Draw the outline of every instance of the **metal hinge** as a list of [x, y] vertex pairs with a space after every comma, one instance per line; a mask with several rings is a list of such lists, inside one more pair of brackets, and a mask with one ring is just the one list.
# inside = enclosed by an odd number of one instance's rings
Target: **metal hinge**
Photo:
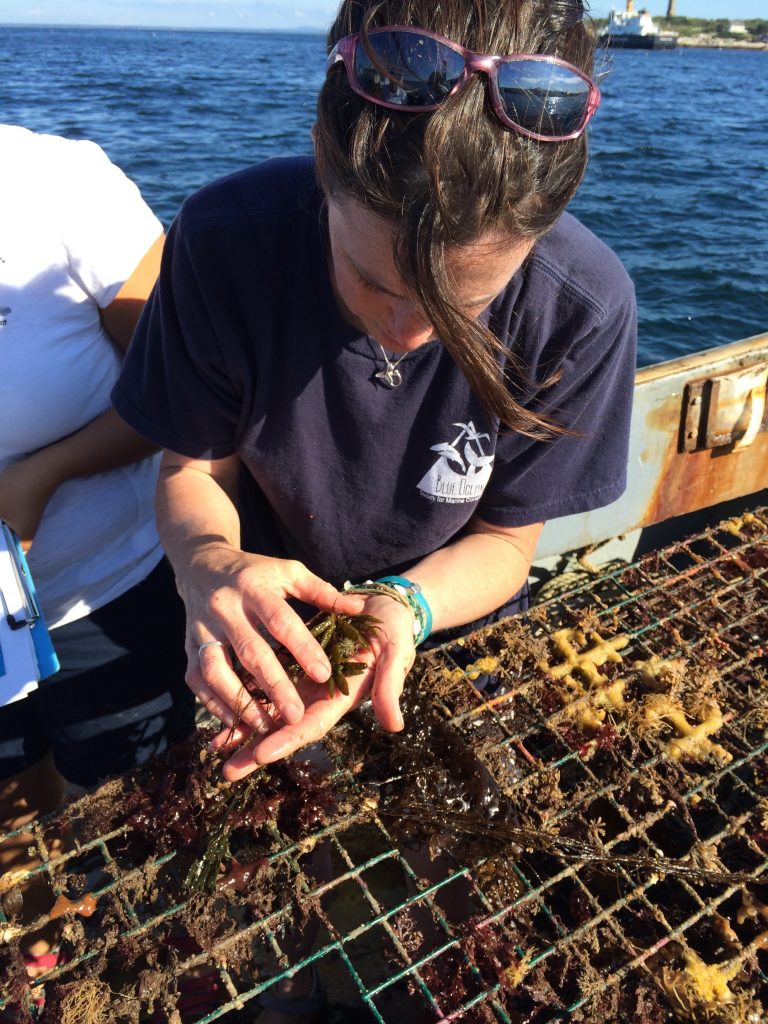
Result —
[[766, 397], [768, 389], [768, 363], [763, 363], [686, 385], [683, 406], [681, 451], [688, 452], [731, 446], [735, 449], [744, 448], [751, 444], [759, 432], [768, 430], [768, 417], [766, 413]]

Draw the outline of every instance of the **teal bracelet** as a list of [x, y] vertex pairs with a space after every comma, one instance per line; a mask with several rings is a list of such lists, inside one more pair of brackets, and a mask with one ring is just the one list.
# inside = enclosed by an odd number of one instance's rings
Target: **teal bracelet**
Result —
[[386, 576], [373, 582], [392, 587], [398, 593], [405, 597], [414, 614], [418, 630], [414, 629], [414, 643], [417, 647], [427, 639], [432, 631], [433, 620], [430, 606], [425, 597], [419, 584], [400, 576]]

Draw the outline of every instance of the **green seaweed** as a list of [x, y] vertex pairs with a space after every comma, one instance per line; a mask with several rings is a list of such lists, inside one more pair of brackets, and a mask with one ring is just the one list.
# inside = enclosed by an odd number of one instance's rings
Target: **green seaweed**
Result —
[[[329, 697], [333, 698], [338, 689], [344, 696], [349, 696], [348, 677], [360, 674], [369, 667], [363, 663], [349, 660], [359, 653], [371, 650], [370, 639], [379, 632], [380, 620], [370, 615], [349, 616], [331, 612], [319, 614], [308, 623], [310, 631], [326, 652], [331, 666], [331, 671], [327, 683]], [[290, 661], [286, 667], [287, 673], [295, 683], [302, 675], [303, 671], [296, 661]]]

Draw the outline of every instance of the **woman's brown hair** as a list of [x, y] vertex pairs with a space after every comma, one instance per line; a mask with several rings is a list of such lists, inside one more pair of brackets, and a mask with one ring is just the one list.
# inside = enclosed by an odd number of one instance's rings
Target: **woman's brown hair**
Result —
[[[319, 95], [316, 140], [318, 180], [325, 194], [337, 201], [354, 200], [389, 223], [395, 234], [395, 263], [409, 290], [486, 409], [506, 426], [535, 438], [561, 432], [554, 422], [523, 407], [514, 397], [527, 382], [524, 369], [486, 326], [470, 318], [450, 299], [455, 287], [445, 265], [448, 250], [493, 234], [519, 240], [536, 240], [551, 228], [579, 186], [588, 162], [586, 137], [560, 142], [535, 142], [501, 126], [488, 106], [485, 82], [476, 74], [462, 91], [431, 114], [411, 115], [390, 111], [361, 99], [350, 87], [342, 64], [333, 66]], [[345, 35], [389, 24], [425, 27], [477, 52], [552, 54], [590, 73], [594, 43], [581, 0], [344, 0], [328, 35], [329, 50]], [[553, 381], [537, 381], [538, 388]]]

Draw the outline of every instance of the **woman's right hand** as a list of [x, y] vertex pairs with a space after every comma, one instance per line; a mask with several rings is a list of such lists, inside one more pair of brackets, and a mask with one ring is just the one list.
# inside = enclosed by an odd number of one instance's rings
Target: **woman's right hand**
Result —
[[[270, 643], [270, 637], [286, 648], [308, 677], [319, 684], [327, 682], [331, 669], [325, 652], [287, 600], [291, 597], [326, 611], [333, 610], [347, 614], [359, 614], [365, 604], [362, 595], [342, 593], [309, 571], [301, 562], [246, 553], [225, 543], [214, 542], [201, 548], [176, 581], [187, 611], [187, 683], [207, 710], [229, 727], [241, 722], [260, 735], [273, 730], [277, 721], [295, 725], [304, 715], [304, 705]], [[271, 712], [245, 689], [232, 667], [228, 647], [257, 682], [275, 709]]]

